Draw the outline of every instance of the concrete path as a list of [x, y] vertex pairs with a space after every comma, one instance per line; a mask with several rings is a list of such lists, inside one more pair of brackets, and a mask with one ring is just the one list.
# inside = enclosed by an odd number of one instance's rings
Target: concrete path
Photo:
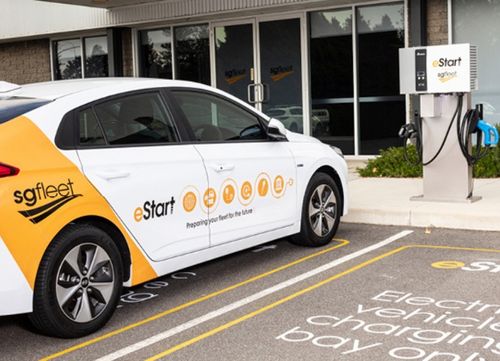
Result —
[[358, 161], [349, 161], [350, 174], [349, 179], [349, 214], [341, 220], [345, 222], [387, 225], [398, 225], [422, 227], [436, 227], [462, 229], [500, 231], [500, 178], [492, 179], [475, 179], [474, 196], [481, 196], [482, 200], [471, 204], [465, 203], [421, 202], [410, 201], [410, 197], [422, 194], [422, 179], [365, 178], [358, 177], [355, 169], [363, 165]]

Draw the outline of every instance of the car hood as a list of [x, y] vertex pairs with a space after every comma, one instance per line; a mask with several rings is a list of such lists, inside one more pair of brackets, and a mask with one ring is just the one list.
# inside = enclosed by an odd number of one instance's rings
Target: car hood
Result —
[[286, 135], [287, 139], [291, 142], [302, 143], [321, 143], [321, 141], [313, 137], [297, 133], [287, 130]]

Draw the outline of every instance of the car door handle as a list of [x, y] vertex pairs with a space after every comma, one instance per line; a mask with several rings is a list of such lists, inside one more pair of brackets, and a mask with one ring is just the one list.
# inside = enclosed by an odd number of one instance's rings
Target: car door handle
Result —
[[212, 167], [216, 172], [221, 172], [230, 171], [234, 170], [235, 166], [234, 164], [213, 164]]
[[130, 172], [120, 171], [100, 171], [95, 173], [102, 178], [108, 181], [116, 179], [125, 178], [129, 177], [130, 176]]

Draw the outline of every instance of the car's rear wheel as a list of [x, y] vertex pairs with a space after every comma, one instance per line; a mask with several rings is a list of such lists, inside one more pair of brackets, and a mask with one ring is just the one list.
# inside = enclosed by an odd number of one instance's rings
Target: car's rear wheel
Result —
[[89, 334], [99, 329], [109, 320], [117, 306], [121, 293], [123, 279], [122, 262], [118, 248], [109, 235], [100, 229], [87, 224], [75, 225], [67, 227], [56, 237], [44, 255], [38, 272], [35, 286], [33, 310], [30, 318], [35, 327], [44, 333], [49, 335], [66, 338], [79, 337]]
[[291, 236], [291, 242], [300, 245], [314, 247], [322, 246], [328, 244], [332, 239], [337, 231], [341, 215], [341, 199], [338, 187], [333, 178], [327, 174], [318, 172], [311, 179], [306, 190], [302, 210], [301, 230], [298, 234]]

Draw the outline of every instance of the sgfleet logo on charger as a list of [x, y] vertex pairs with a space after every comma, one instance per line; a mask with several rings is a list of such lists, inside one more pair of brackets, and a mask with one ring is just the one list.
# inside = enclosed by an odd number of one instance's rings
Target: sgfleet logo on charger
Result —
[[[41, 222], [67, 203], [83, 195], [79, 194], [75, 194], [74, 188], [74, 184], [69, 178], [67, 181], [57, 184], [46, 184], [42, 182], [38, 182], [35, 186], [21, 190], [16, 190], [13, 194], [15, 204], [22, 204], [31, 208], [19, 211], [19, 213], [35, 224]], [[42, 206], [38, 204], [43, 203]]]
[[174, 210], [174, 206], [176, 202], [173, 195], [170, 200], [166, 201], [158, 202], [154, 200], [150, 201], [146, 201], [141, 207], [137, 207], [134, 211], [134, 218], [136, 222], [141, 222], [164, 217], [173, 214]]

